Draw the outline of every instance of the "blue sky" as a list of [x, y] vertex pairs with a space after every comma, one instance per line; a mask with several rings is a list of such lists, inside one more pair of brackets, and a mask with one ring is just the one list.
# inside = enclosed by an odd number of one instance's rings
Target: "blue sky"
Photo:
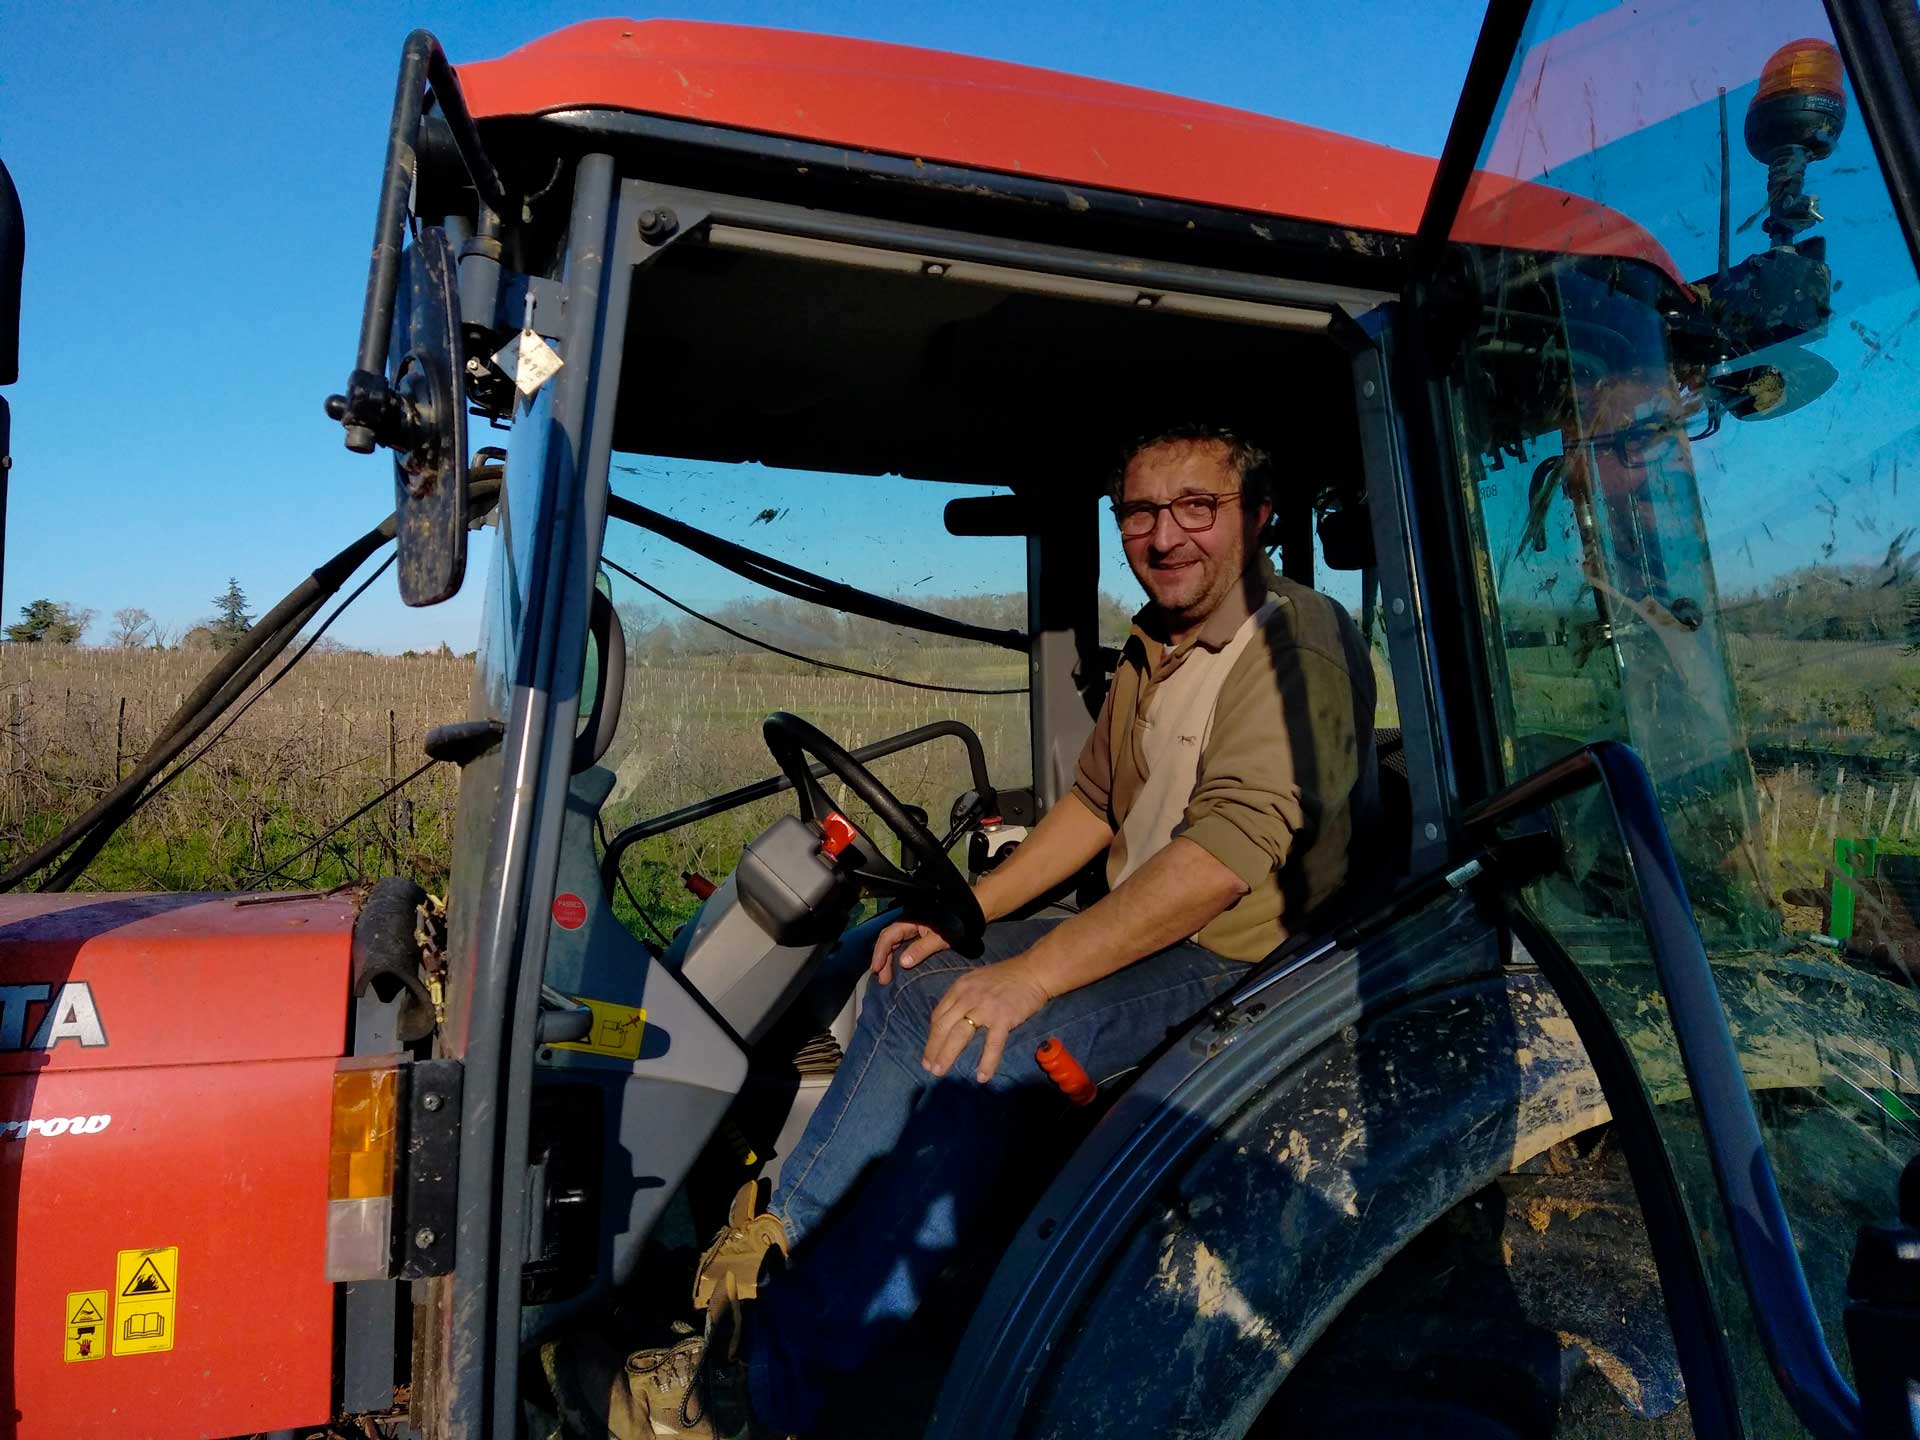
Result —
[[[435, 29], [456, 61], [490, 57], [604, 8], [569, 3], [95, 4], [16, 0], [0, 11], [0, 149], [24, 198], [29, 238], [20, 384], [13, 387], [14, 455], [2, 613], [45, 595], [100, 613], [143, 606], [174, 632], [205, 616], [231, 574], [261, 610], [387, 510], [391, 494], [388, 462], [347, 454], [320, 401], [343, 381], [355, 348], [375, 192], [399, 46], [414, 25]], [[667, 14], [822, 31], [956, 50], [1135, 83], [1283, 116], [1429, 154], [1441, 148], [1481, 9], [1463, 0], [1359, 0], [1343, 6], [1250, 3], [1081, 5], [913, 0], [729, 0]], [[1916, 360], [1903, 340], [1920, 304], [1858, 116], [1810, 183], [1825, 199], [1839, 315], [1816, 349], [1842, 373], [1832, 395], [1790, 419], [1731, 427], [1695, 455], [1722, 589], [1739, 590], [1816, 559], [1873, 559], [1920, 508], [1920, 447], [1910, 419]], [[1555, 155], [1547, 180], [1616, 207], [1652, 230], [1691, 278], [1711, 270], [1717, 124], [1700, 77], [1718, 63], [1733, 86], [1777, 40], [1824, 29], [1817, 0], [1763, 0], [1700, 25], [1707, 7], [1544, 0], [1531, 41], [1591, 22], [1628, 29], [1624, 50], [1554, 50], [1555, 65], [1601, 64], [1597, 92], [1629, 116], [1592, 154]], [[761, 527], [746, 535], [843, 578], [899, 592], [1011, 588], [1021, 581], [1017, 549], [892, 523], [884, 543], [806, 549]], [[480, 584], [435, 610], [407, 611], [383, 579], [335, 627], [348, 644], [385, 650], [474, 643]], [[1750, 87], [1732, 90], [1736, 220], [1761, 203], [1765, 173], [1743, 153], [1738, 127]], [[725, 588], [699, 561], [659, 554], [653, 577], [708, 604]], [[751, 514], [779, 494], [765, 471], [706, 519], [727, 534], [721, 509]], [[859, 485], [813, 501], [821, 521], [874, 514]], [[1563, 72], [1539, 89], [1543, 105], [1595, 89], [1591, 75]], [[1661, 76], [1686, 101], [1640, 118], [1644, 92]], [[1535, 122], [1518, 106], [1488, 148]], [[1687, 45], [1664, 44], [1653, 31], [1685, 18]], [[1759, 244], [1757, 228], [1735, 237], [1736, 259]]]
[[[0, 9], [0, 149], [26, 206], [28, 249], [20, 383], [11, 388], [14, 454], [1, 611], [11, 620], [35, 596], [59, 598], [106, 616], [137, 604], [176, 631], [206, 615], [231, 574], [261, 610], [390, 507], [387, 462], [349, 455], [319, 408], [353, 361], [377, 180], [400, 43], [413, 26], [433, 28], [456, 61], [494, 56], [569, 22], [619, 11], [594, 3], [108, 4], [13, 0]], [[1283, 116], [1430, 153], [1441, 147], [1482, 9], [1464, 0], [1365, 0], [1342, 6], [1249, 3], [1084, 5], [910, 0], [732, 0], [653, 13], [796, 28], [931, 46], [1115, 79]], [[480, 584], [440, 608], [408, 612], [384, 579], [345, 615], [333, 633], [367, 649], [473, 645]], [[934, 567], [906, 551], [894, 557], [911, 581]]]

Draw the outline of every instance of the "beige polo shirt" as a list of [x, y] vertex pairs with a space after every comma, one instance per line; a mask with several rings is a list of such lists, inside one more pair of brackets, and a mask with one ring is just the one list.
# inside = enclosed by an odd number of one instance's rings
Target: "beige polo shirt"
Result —
[[1351, 616], [1336, 601], [1278, 575], [1261, 555], [1236, 593], [1184, 645], [1168, 648], [1150, 606], [1137, 616], [1094, 730], [1080, 757], [1074, 791], [1117, 832], [1106, 866], [1109, 885], [1116, 887], [1173, 838], [1183, 836], [1215, 856], [1247, 885], [1249, 892], [1194, 937], [1217, 954], [1248, 962], [1261, 960], [1290, 934], [1290, 925], [1325, 902], [1346, 882], [1353, 839], [1368, 832], [1378, 813], [1378, 784], [1373, 742], [1375, 682], [1364, 642]]

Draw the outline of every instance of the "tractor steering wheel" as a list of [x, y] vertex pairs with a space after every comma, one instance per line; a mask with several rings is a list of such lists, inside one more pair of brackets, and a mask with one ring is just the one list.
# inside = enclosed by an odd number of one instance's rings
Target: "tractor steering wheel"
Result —
[[814, 726], [790, 713], [775, 711], [763, 722], [763, 737], [777, 765], [794, 786], [802, 819], [819, 826], [836, 808], [811, 771], [810, 757], [850, 788], [899, 838], [909, 870], [898, 868], [856, 824], [860, 855], [852, 874], [868, 891], [899, 900], [910, 914], [932, 925], [965, 953], [978, 954], [986, 921], [971, 886], [935, 837], [860, 761]]

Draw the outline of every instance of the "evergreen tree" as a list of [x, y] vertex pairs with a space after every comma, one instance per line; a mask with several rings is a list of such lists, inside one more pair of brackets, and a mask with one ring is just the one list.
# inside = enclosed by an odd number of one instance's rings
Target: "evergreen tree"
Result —
[[40, 598], [22, 607], [22, 620], [7, 627], [7, 638], [14, 643], [72, 644], [77, 642], [92, 617], [92, 611], [76, 611], [67, 603]]
[[247, 599], [236, 578], [230, 577], [226, 592], [214, 599], [215, 615], [209, 625], [215, 648], [224, 649], [237, 644], [246, 634], [254, 618], [246, 609]]

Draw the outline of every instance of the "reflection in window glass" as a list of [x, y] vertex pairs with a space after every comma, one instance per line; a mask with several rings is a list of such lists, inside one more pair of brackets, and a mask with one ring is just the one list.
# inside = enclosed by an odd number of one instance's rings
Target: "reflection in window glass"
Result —
[[[1655, 779], [1829, 1341], [1845, 1367], [1840, 1311], [1856, 1226], [1891, 1215], [1898, 1171], [1920, 1148], [1920, 1011], [1912, 981], [1920, 960], [1920, 658], [1913, 643], [1920, 618], [1920, 437], [1912, 397], [1920, 391], [1920, 289], [1869, 140], [1837, 65], [1820, 5], [1784, 0], [1756, 16], [1704, 7], [1538, 6], [1456, 232], [1484, 303], [1455, 375], [1455, 412], [1500, 701], [1505, 762], [1515, 778], [1594, 737], [1633, 743]], [[1569, 863], [1533, 893], [1535, 913], [1589, 975], [1636, 1058], [1684, 1187], [1756, 1435], [1795, 1429], [1760, 1355], [1685, 1079], [1650, 969], [1633, 882], [1604, 807], [1590, 794], [1560, 808]], [[1724, 113], [1728, 254], [1720, 256]], [[1792, 41], [1799, 64], [1772, 61]]]
[[[761, 722], [771, 710], [790, 710], [852, 749], [939, 719], [958, 719], [979, 733], [996, 787], [1019, 788], [1031, 782], [1025, 657], [1018, 653], [867, 620], [772, 592], [647, 531], [615, 520], [608, 524], [605, 579], [628, 636], [628, 678], [619, 732], [604, 763], [618, 777], [603, 814], [610, 830], [773, 775], [775, 766], [761, 738]], [[615, 455], [611, 477], [615, 493], [725, 539], [836, 581], [995, 630], [1025, 631], [1025, 542], [1017, 538], [950, 536], [941, 515], [949, 499], [997, 492], [990, 488]], [[786, 793], [643, 841], [626, 853], [621, 911], [639, 907], [667, 933], [697, 907], [682, 872], [720, 879], [733, 870], [743, 845], [795, 804]], [[927, 811], [936, 834], [944, 832], [950, 807], [970, 785], [961, 745], [948, 738], [874, 762], [871, 769], [903, 801]], [[894, 852], [891, 834], [831, 787], [853, 818]]]

